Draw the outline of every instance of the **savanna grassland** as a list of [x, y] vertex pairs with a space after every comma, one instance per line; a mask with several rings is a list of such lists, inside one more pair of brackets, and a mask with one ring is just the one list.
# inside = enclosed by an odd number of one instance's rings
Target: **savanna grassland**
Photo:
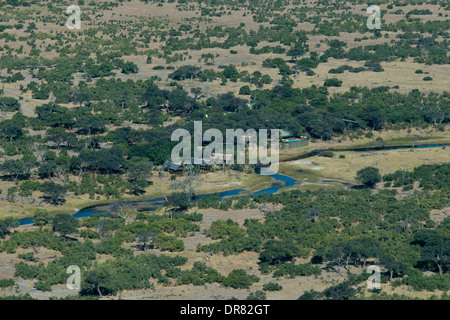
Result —
[[[5, 0], [0, 5], [0, 298], [134, 299], [400, 299], [447, 299], [450, 288], [449, 152], [450, 86], [449, 40], [450, 8], [447, 1], [407, 0], [370, 2], [381, 9], [381, 28], [368, 29], [367, 0], [338, 1], [130, 0], [117, 1], [85, 0]], [[218, 193], [241, 188], [244, 195], [267, 188], [283, 186], [283, 181], [257, 174], [262, 164], [167, 168], [175, 142], [170, 137], [177, 128], [193, 132], [194, 121], [202, 121], [203, 129], [283, 129], [295, 137], [308, 140], [308, 146], [280, 151], [279, 173], [297, 179], [293, 185], [274, 194], [220, 199]], [[381, 266], [382, 290], [368, 290], [366, 286], [368, 265]], [[66, 268], [76, 264], [81, 270], [81, 290], [68, 290]], [[76, 219], [71, 215], [86, 207], [102, 205], [109, 215]], [[71, 14], [65, 11], [73, 4], [81, 9], [81, 29], [69, 29], [66, 24]], [[145, 201], [160, 197], [162, 205], [151, 211]], [[34, 224], [19, 226], [16, 219], [34, 217]], [[211, 194], [199, 200], [193, 196]]]

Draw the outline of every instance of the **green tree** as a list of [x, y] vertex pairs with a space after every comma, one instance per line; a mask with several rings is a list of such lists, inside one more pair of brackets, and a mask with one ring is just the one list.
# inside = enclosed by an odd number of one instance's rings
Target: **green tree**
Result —
[[254, 275], [248, 275], [245, 270], [241, 269], [235, 269], [229, 273], [227, 277], [223, 280], [222, 284], [227, 287], [231, 287], [237, 289], [244, 289], [242, 288], [248, 289], [254, 283], [259, 281], [259, 278]]
[[166, 202], [166, 206], [169, 207], [176, 207], [181, 211], [183, 211], [187, 209], [189, 204], [189, 196], [187, 193], [183, 192], [176, 192], [174, 193], [168, 197], [168, 201]]
[[391, 283], [394, 276], [394, 275], [398, 275], [403, 274], [408, 270], [407, 265], [406, 265], [400, 261], [398, 261], [393, 257], [385, 255], [384, 255], [380, 257], [380, 264], [386, 268], [388, 270], [389, 274], [389, 280]]
[[128, 173], [128, 177], [132, 180], [136, 181], [145, 179], [151, 176], [151, 170], [152, 168], [150, 163], [146, 162], [139, 162], [134, 165], [129, 169]]
[[343, 83], [342, 81], [338, 79], [333, 78], [331, 79], [326, 79], [324, 83], [324, 86], [327, 87], [341, 87], [342, 83]]
[[239, 94], [242, 95], [249, 95], [251, 94], [251, 90], [249, 86], [247, 85], [243, 86], [242, 86], [239, 91]]
[[0, 221], [0, 238], [4, 238], [6, 235], [10, 234], [10, 229], [11, 229], [18, 226], [18, 222], [16, 219], [9, 217], [8, 218], [1, 220]]
[[382, 177], [381, 176], [378, 168], [371, 167], [367, 167], [362, 169], [357, 172], [356, 180], [360, 182], [369, 187], [373, 187], [374, 186], [379, 182], [380, 182]]
[[66, 187], [60, 185], [53, 182], [46, 182], [42, 184], [43, 195], [44, 201], [45, 201], [51, 204], [58, 205], [63, 204], [66, 200], [65, 201], [65, 196], [67, 191]]
[[50, 224], [52, 220], [47, 210], [38, 208], [38, 209], [35, 210], [33, 220], [34, 218], [34, 224], [38, 226], [44, 226]]
[[139, 69], [137, 65], [135, 63], [131, 62], [126, 62], [122, 64], [121, 68], [122, 68], [121, 72], [125, 74], [136, 73], [138, 73]]
[[420, 260], [423, 266], [430, 268], [434, 268], [438, 270], [441, 275], [447, 270], [450, 263], [450, 239], [444, 236], [436, 230], [421, 230], [415, 234], [414, 239], [414, 243], [418, 244], [422, 246], [422, 251], [421, 255]]
[[3, 164], [0, 165], [0, 172], [6, 173], [13, 181], [16, 181], [27, 172], [25, 170], [25, 165], [22, 159], [18, 159], [16, 160], [5, 160]]
[[95, 268], [93, 271], [88, 272], [83, 283], [80, 294], [85, 295], [98, 295], [101, 297], [105, 294], [111, 294], [115, 293], [115, 290], [111, 289], [110, 285], [111, 285], [112, 276], [110, 270], [107, 270], [104, 266]]
[[263, 263], [266, 262], [272, 264], [283, 263], [281, 262], [291, 261], [294, 257], [299, 255], [301, 250], [297, 247], [292, 240], [286, 240], [278, 241], [274, 240], [270, 240], [265, 243], [265, 248], [260, 254], [259, 258]]
[[155, 233], [148, 230], [142, 230], [138, 232], [136, 236], [138, 241], [139, 244], [140, 242], [143, 251], [147, 251], [147, 245], [150, 241], [151, 243], [155, 237]]
[[100, 117], [92, 115], [88, 115], [82, 117], [78, 120], [77, 125], [80, 129], [81, 132], [86, 133], [89, 135], [91, 135], [103, 130], [105, 128], [105, 124], [104, 121]]
[[300, 42], [296, 42], [287, 52], [286, 55], [291, 57], [294, 58], [295, 64], [295, 78], [297, 78], [298, 74], [298, 58], [305, 54], [307, 50], [304, 43]]
[[22, 130], [23, 126], [19, 123], [11, 120], [6, 120], [0, 123], [0, 128], [3, 136], [8, 139], [10, 143], [20, 138], [24, 135]]
[[351, 281], [347, 280], [339, 284], [328, 288], [324, 290], [324, 294], [327, 300], [351, 300], [355, 298], [359, 291], [361, 291], [361, 288], [357, 289], [353, 288], [352, 285]]
[[265, 292], [260, 290], [258, 290], [256, 291], [251, 293], [247, 296], [246, 300], [267, 300], [267, 296]]
[[307, 291], [298, 298], [297, 300], [322, 300], [324, 295], [322, 292], [319, 292], [315, 290], [310, 290], [308, 291]]
[[69, 234], [76, 233], [77, 231], [76, 227], [78, 226], [78, 223], [76, 219], [72, 215], [68, 214], [57, 214], [53, 219], [52, 225], [53, 229], [53, 231], [58, 232], [62, 235], [64, 236]]

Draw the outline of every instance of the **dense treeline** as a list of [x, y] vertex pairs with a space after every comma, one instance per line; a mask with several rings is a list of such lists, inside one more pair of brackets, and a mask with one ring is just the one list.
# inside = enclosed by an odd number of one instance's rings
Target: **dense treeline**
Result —
[[[220, 241], [205, 245], [198, 246], [197, 250], [216, 253], [221, 252], [226, 255], [249, 251], [259, 252], [260, 269], [263, 273], [275, 270], [274, 276], [294, 275], [302, 275], [318, 272], [306, 266], [289, 264], [297, 257], [311, 257], [311, 262], [339, 272], [343, 268], [347, 269], [350, 265], [366, 267], [369, 260], [380, 264], [386, 268], [390, 279], [411, 273], [413, 269], [430, 270], [443, 274], [448, 272], [449, 252], [448, 217], [434, 230], [435, 224], [429, 217], [429, 210], [448, 206], [448, 192], [444, 190], [437, 193], [437, 199], [425, 193], [399, 201], [394, 190], [381, 190], [375, 194], [371, 194], [370, 190], [350, 191], [322, 191], [302, 192], [294, 191], [277, 195], [258, 195], [253, 201], [280, 203], [285, 206], [281, 211], [267, 213], [264, 223], [253, 220], [245, 220], [244, 229], [232, 221], [215, 221], [205, 234], [213, 239], [220, 239]], [[210, 206], [215, 206], [211, 200]]]
[[[193, 133], [193, 122], [202, 120], [204, 129], [216, 128], [224, 132], [227, 128], [285, 129], [297, 135], [308, 135], [313, 138], [327, 139], [361, 129], [378, 130], [396, 127], [431, 125], [442, 126], [450, 120], [449, 94], [424, 94], [415, 89], [406, 95], [389, 91], [388, 86], [369, 89], [356, 87], [345, 93], [330, 96], [326, 87], [315, 87], [294, 90], [289, 81], [270, 89], [250, 90], [250, 101], [237, 97], [232, 93], [222, 94], [204, 101], [198, 101], [181, 88], [171, 90], [161, 89], [151, 81], [141, 82], [99, 79], [95, 87], [82, 87], [84, 92], [79, 107], [72, 109], [50, 102], [36, 108], [37, 117], [29, 117], [16, 110], [20, 103], [12, 98], [1, 98], [6, 112], [15, 112], [12, 118], [0, 122], [1, 145], [8, 157], [19, 156], [14, 159], [6, 159], [0, 166], [3, 177], [18, 184], [9, 191], [10, 199], [30, 197], [33, 191], [45, 192], [44, 201], [55, 204], [62, 203], [65, 193], [89, 194], [92, 199], [96, 196], [119, 198], [126, 192], [139, 195], [153, 181], [148, 181], [153, 166], [160, 166], [168, 159], [175, 143], [171, 141], [171, 132], [178, 128], [185, 128]], [[127, 127], [108, 129], [130, 120], [136, 123], [147, 123], [151, 129], [134, 129]], [[167, 117], [179, 115], [185, 118], [184, 123], [176, 123], [165, 127], [161, 126]], [[38, 182], [31, 178], [37, 174], [38, 179], [60, 179], [57, 183]], [[29, 129], [36, 130], [46, 129], [45, 136], [29, 135]], [[120, 98], [114, 99], [109, 92], [117, 92]], [[70, 179], [69, 175], [78, 176], [78, 182]], [[69, 151], [76, 153], [69, 157]]]
[[438, 165], [423, 165], [416, 168], [411, 172], [400, 170], [393, 173], [385, 175], [382, 179], [386, 182], [384, 186], [403, 187], [403, 190], [410, 190], [414, 188], [414, 182], [419, 182], [418, 187], [427, 190], [440, 190], [443, 192], [447, 192], [450, 185], [450, 164], [445, 163]]

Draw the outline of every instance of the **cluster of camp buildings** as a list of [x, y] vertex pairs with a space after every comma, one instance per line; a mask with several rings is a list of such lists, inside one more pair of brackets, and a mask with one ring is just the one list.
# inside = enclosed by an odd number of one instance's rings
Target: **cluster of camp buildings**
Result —
[[309, 139], [305, 136], [301, 136], [298, 138], [293, 135], [289, 132], [285, 130], [280, 130], [280, 149], [289, 149], [301, 147], [310, 145], [309, 144]]
[[[196, 159], [192, 157], [190, 163], [186, 164], [176, 163], [170, 160], [165, 161], [163, 165], [163, 170], [168, 171], [171, 173], [177, 173], [181, 172], [186, 169], [197, 168], [201, 170], [210, 170], [220, 161], [216, 161], [219, 159], [220, 155], [216, 154], [212, 154], [210, 159]], [[228, 155], [224, 154], [226, 155], [222, 155], [222, 158], [232, 158], [234, 155]]]
[[[197, 159], [191, 156], [191, 160], [189, 164], [176, 163], [170, 160], [165, 161], [163, 165], [163, 170], [167, 171], [170, 173], [178, 173], [182, 172], [186, 169], [191, 169], [196, 168], [202, 170], [209, 170], [213, 169], [216, 164], [225, 165], [232, 162], [234, 154], [212, 153], [210, 159]], [[296, 137], [289, 132], [285, 130], [280, 130], [280, 149], [291, 149], [309, 145], [309, 139], [306, 136]], [[248, 138], [244, 141], [248, 142]]]

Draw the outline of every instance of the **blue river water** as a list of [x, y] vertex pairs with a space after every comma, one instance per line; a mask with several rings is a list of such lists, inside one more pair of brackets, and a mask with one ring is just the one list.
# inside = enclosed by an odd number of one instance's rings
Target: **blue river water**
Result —
[[[278, 174], [269, 176], [276, 180], [283, 181], [284, 183], [261, 190], [252, 193], [252, 195], [265, 194], [269, 194], [274, 193], [282, 188], [289, 187], [294, 185], [296, 180], [290, 177]], [[88, 217], [94, 214], [99, 213], [104, 214], [103, 212], [97, 211], [93, 208], [87, 208], [79, 211], [72, 216], [78, 218]], [[227, 197], [234, 196], [238, 196], [245, 189], [236, 189], [218, 193], [220, 201], [223, 201]], [[165, 198], [157, 198], [152, 200], [142, 201], [143, 202], [152, 203], [156, 206], [162, 206], [164, 203]], [[31, 216], [30, 218], [19, 219], [19, 225], [27, 225], [33, 223], [33, 219]], [[196, 195], [194, 200], [199, 200], [203, 198], [212, 195], [210, 194], [204, 194], [202, 195]], [[156, 210], [156, 207], [154, 208], [148, 208], [148, 211], [152, 211]]]
[[[296, 180], [290, 177], [279, 174], [269, 175], [276, 180], [282, 181], [285, 183], [254, 192], [250, 195], [267, 194], [275, 193], [280, 189], [293, 186], [295, 184]], [[99, 213], [105, 215], [104, 212], [97, 211], [93, 207], [85, 208], [72, 215], [76, 218], [88, 217], [94, 214]], [[383, 147], [379, 147], [351, 149], [357, 151], [384, 150], [407, 149], [411, 149], [411, 146], [387, 146]], [[227, 197], [239, 195], [245, 189], [238, 189], [218, 193], [221, 202]], [[418, 145], [413, 148], [426, 148], [445, 147], [450, 146], [450, 144], [431, 144], [429, 145]], [[157, 198], [152, 200], [142, 201], [151, 203], [154, 202], [154, 206], [163, 206], [165, 198]], [[33, 217], [18, 220], [20, 225], [27, 225], [33, 223]], [[198, 200], [204, 197], [210, 196], [210, 194], [205, 194], [203, 195], [197, 195], [194, 200]], [[152, 211], [156, 210], [156, 207], [154, 208], [148, 208], [148, 211]], [[340, 182], [344, 185], [348, 186], [350, 183]], [[313, 153], [307, 154], [308, 157], [314, 155], [314, 151]], [[334, 151], [333, 149], [329, 149], [330, 151]], [[306, 157], [304, 156], [300, 158]]]

